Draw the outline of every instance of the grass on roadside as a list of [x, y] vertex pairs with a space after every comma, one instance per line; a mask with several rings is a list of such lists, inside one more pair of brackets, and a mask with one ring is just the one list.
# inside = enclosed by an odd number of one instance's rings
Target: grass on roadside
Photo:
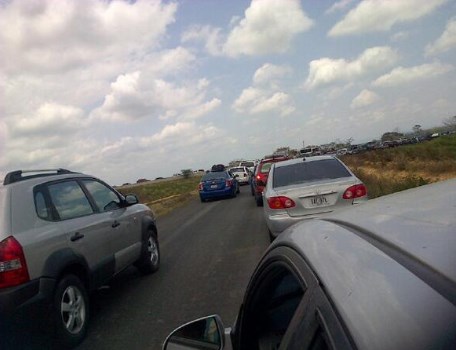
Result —
[[196, 197], [198, 184], [202, 176], [192, 176], [188, 179], [180, 178], [146, 183], [126, 186], [117, 188], [123, 194], [133, 193], [137, 195], [140, 202], [149, 206], [157, 216], [161, 216], [167, 213], [173, 209], [182, 205], [192, 198]]
[[373, 198], [438, 181], [456, 177], [456, 136], [445, 136], [428, 142], [367, 152], [355, 155], [348, 155], [341, 158], [346, 165], [365, 183], [368, 189], [369, 197]]

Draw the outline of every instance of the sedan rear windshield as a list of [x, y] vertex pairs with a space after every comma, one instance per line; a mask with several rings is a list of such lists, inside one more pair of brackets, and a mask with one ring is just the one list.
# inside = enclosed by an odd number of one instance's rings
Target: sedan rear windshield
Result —
[[274, 188], [303, 183], [327, 179], [335, 179], [339, 178], [350, 177], [351, 175], [347, 169], [336, 159], [326, 159], [326, 160], [302, 162], [286, 166], [277, 167], [274, 171], [273, 186]]
[[204, 175], [203, 174], [202, 181], [217, 179], [224, 178], [224, 179], [229, 177], [227, 173], [225, 172], [211, 172]]

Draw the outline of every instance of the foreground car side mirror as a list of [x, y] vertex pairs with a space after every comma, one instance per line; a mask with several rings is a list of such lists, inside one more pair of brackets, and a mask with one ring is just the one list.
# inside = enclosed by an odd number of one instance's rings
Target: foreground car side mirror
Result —
[[203, 350], [222, 350], [224, 347], [224, 327], [219, 315], [214, 315], [198, 319], [181, 326], [172, 332], [166, 339], [163, 345], [163, 350], [192, 350], [196, 349]]
[[125, 196], [125, 201], [127, 205], [133, 205], [139, 203], [139, 201], [136, 195], [132, 194], [129, 194]]

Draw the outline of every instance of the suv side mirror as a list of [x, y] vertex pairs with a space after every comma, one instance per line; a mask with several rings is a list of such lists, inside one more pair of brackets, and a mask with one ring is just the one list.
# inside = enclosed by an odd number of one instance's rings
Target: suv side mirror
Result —
[[224, 347], [224, 327], [219, 315], [214, 315], [198, 319], [181, 326], [172, 332], [166, 339], [163, 345], [163, 350], [191, 350], [195, 349], [208, 350], [222, 350]]
[[139, 203], [139, 201], [136, 195], [132, 194], [129, 194], [125, 196], [125, 201], [127, 205], [133, 205]]

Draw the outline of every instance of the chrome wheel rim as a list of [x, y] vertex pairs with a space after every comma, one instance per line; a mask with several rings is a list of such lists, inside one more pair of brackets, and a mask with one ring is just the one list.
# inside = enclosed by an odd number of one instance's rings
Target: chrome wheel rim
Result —
[[86, 316], [86, 307], [83, 295], [81, 291], [77, 287], [73, 286], [68, 286], [65, 290], [62, 295], [61, 302], [61, 315], [65, 328], [68, 332], [72, 334], [76, 334], [80, 332], [85, 324]]
[[149, 254], [150, 260], [153, 265], [156, 265], [158, 261], [159, 257], [159, 254], [157, 245], [155, 241], [152, 237], [149, 237], [147, 245], [147, 249]]

